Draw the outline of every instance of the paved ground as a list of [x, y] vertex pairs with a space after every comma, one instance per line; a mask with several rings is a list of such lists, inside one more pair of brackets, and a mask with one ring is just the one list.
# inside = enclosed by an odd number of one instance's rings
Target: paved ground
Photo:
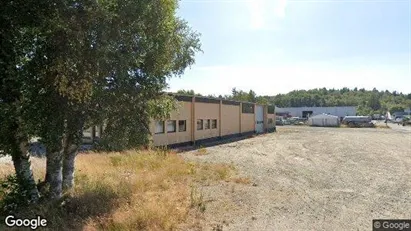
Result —
[[203, 230], [210, 230], [218, 226], [224, 230], [371, 230], [372, 219], [405, 218], [411, 219], [411, 130], [404, 129], [358, 128], [319, 128], [288, 126], [277, 127], [277, 133], [264, 135], [249, 139], [207, 148], [208, 155], [196, 156], [194, 151], [182, 153], [183, 157], [190, 160], [219, 163], [233, 163], [242, 175], [251, 179], [252, 185], [225, 183], [203, 187], [206, 204], [205, 218], [202, 224]]

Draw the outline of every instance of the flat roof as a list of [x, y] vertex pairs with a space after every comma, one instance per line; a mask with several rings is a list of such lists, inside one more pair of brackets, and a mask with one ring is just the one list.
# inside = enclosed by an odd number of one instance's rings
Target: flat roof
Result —
[[244, 101], [228, 100], [228, 99], [212, 97], [187, 95], [174, 93], [169, 92], [169, 93], [166, 94], [170, 95], [175, 96], [178, 101], [182, 101], [191, 102], [193, 97], [197, 98], [195, 99], [200, 99], [200, 101], [196, 101], [196, 102], [207, 101], [211, 103], [214, 102], [222, 100], [226, 104], [240, 105], [240, 103], [247, 104], [252, 104], [264, 106], [265, 105], [270, 106], [274, 106], [276, 109], [276, 106], [272, 104], [262, 104]]
[[316, 108], [345, 108], [349, 107], [351, 108], [355, 108], [358, 106], [337, 106], [321, 107], [316, 107], [304, 106], [302, 107], [276, 107], [279, 109], [304, 109], [311, 108], [315, 109]]

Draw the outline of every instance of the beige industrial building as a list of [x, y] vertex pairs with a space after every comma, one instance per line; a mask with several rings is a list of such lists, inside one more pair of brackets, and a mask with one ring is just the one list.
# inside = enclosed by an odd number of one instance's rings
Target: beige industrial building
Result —
[[[243, 102], [194, 96], [190, 96], [174, 95], [178, 102], [177, 109], [171, 113], [170, 118], [164, 121], [160, 121], [152, 120], [150, 124], [150, 131], [152, 135], [154, 146], [178, 146], [191, 145], [210, 141], [239, 136], [243, 136], [258, 133], [271, 132], [275, 130], [275, 106], [271, 105], [261, 105], [253, 103]], [[95, 139], [100, 137], [103, 132], [103, 126], [95, 126], [84, 131], [83, 136], [83, 142], [88, 143], [93, 143]]]
[[169, 119], [164, 121], [159, 121], [153, 120], [150, 125], [150, 130], [153, 136], [153, 141], [155, 146], [162, 146], [187, 145], [232, 137], [257, 133], [271, 132], [275, 130], [275, 107], [270, 105], [261, 105], [252, 103], [202, 97], [194, 96], [187, 96], [175, 95], [178, 102], [178, 107], [176, 111], [172, 112]]

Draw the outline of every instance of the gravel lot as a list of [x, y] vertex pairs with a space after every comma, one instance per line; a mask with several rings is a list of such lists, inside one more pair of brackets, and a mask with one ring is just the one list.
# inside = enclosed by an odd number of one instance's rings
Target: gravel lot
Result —
[[195, 150], [182, 153], [183, 157], [190, 160], [219, 163], [232, 163], [238, 170], [240, 175], [251, 178], [251, 184], [238, 184], [231, 182], [225, 182], [218, 185], [202, 186], [206, 205], [205, 218], [200, 224], [203, 230], [249, 230], [372, 230], [372, 219], [411, 219], [411, 130], [405, 129], [361, 128], [320, 128], [289, 126], [277, 127], [277, 133], [267, 134], [253, 138], [206, 148], [209, 155], [195, 156]]

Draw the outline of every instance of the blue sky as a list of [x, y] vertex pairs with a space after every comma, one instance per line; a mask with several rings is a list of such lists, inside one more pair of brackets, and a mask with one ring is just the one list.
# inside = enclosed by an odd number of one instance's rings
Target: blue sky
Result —
[[169, 91], [176, 91], [180, 89], [190, 89], [203, 94], [229, 94], [233, 87], [247, 91], [252, 89], [260, 95], [272, 95], [298, 89], [355, 87], [368, 89], [395, 90], [411, 94], [411, 0], [389, 0], [385, 1], [371, 0], [337, 0], [333, 1], [287, 0], [182, 0], [177, 15], [187, 20], [193, 29], [201, 33], [202, 53], [197, 54], [196, 63], [180, 78], [174, 78], [169, 81]]

